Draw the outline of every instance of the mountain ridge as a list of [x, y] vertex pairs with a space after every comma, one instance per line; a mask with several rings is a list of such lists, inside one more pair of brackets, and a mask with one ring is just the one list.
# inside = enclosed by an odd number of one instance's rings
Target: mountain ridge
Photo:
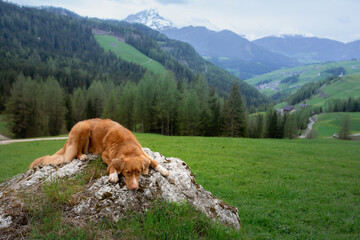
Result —
[[321, 62], [332, 61], [341, 61], [350, 60], [355, 58], [360, 59], [360, 40], [355, 41], [347, 43], [345, 43], [335, 40], [325, 38], [313, 37], [308, 37], [300, 35], [285, 35], [283, 36], [269, 36], [259, 39], [252, 41], [253, 43], [268, 49], [272, 51], [280, 53], [288, 56], [297, 58], [301, 62], [305, 64]]

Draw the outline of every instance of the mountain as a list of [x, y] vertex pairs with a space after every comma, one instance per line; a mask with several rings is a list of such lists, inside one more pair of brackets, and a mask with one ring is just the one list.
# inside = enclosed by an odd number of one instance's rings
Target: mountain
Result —
[[160, 16], [156, 10], [150, 9], [129, 16], [123, 20], [132, 23], [140, 23], [161, 32], [170, 38], [191, 44], [199, 54], [209, 61], [243, 79], [246, 79], [261, 74], [269, 72], [282, 67], [290, 67], [298, 64], [296, 60], [277, 53], [274, 53], [264, 48], [258, 46], [229, 30], [225, 30], [218, 32], [210, 30], [205, 27], [196, 27], [190, 26], [181, 28], [177, 28], [169, 21]]
[[324, 38], [311, 37], [307, 37], [300, 35], [285, 35], [281, 36], [270, 36], [255, 40], [252, 42], [255, 44], [277, 53], [283, 54], [287, 56], [296, 58], [300, 62], [307, 64], [310, 63], [332, 61], [344, 61], [349, 60], [360, 57], [360, 41], [351, 42], [346, 44], [341, 42]]
[[[70, 14], [64, 14], [63, 10], [48, 8], [44, 9], [23, 7], [0, 1], [0, 45], [5, 47], [0, 47], [0, 110], [4, 109], [5, 100], [10, 94], [11, 86], [20, 73], [29, 78], [44, 79], [54, 76], [67, 93], [71, 93], [77, 88], [87, 88], [95, 81], [111, 80], [116, 86], [129, 81], [137, 83], [142, 79], [146, 69], [144, 65], [130, 61], [124, 56], [119, 57], [111, 51], [105, 51], [99, 44], [94, 35], [109, 35], [115, 37], [124, 44], [130, 45], [148, 58], [146, 61], [158, 62], [165, 69], [172, 72], [178, 82], [190, 83], [202, 76], [208, 81], [210, 86], [215, 88], [220, 96], [226, 97], [230, 90], [231, 86], [235, 81], [239, 82], [243, 96], [248, 106], [267, 103], [268, 99], [253, 87], [218, 67], [204, 60], [189, 44], [167, 38], [166, 36], [141, 24], [132, 24], [122, 21], [85, 18]], [[110, 41], [109, 46], [114, 47]]]
[[231, 31], [227, 30], [216, 32], [203, 27], [188, 26], [179, 29], [177, 28], [170, 28], [160, 31], [168, 37], [189, 43], [203, 56], [211, 62], [233, 73], [244, 80], [253, 76], [269, 72], [282, 67], [290, 67], [298, 64], [296, 60], [277, 53], [272, 52], [262, 47], [256, 45], [246, 39]]
[[138, 23], [143, 24], [151, 28], [159, 31], [160, 30], [168, 29], [173, 27], [173, 23], [171, 21], [166, 19], [159, 15], [158, 11], [154, 9], [148, 9], [135, 14], [130, 15], [126, 18], [122, 20], [131, 23]]

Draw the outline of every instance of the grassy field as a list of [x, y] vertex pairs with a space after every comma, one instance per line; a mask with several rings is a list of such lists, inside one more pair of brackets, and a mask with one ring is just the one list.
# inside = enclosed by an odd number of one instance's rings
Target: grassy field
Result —
[[[355, 141], [325, 140], [287, 140], [187, 137], [171, 137], [149, 134], [136, 134], [141, 144], [165, 155], [180, 158], [188, 163], [196, 177], [197, 182], [222, 200], [237, 207], [242, 224], [241, 236], [245, 239], [360, 239], [360, 233], [360, 151], [359, 142]], [[53, 153], [63, 145], [65, 141], [46, 141], [41, 142], [0, 145], [0, 153], [2, 165], [0, 176], [2, 180], [27, 169], [28, 164], [35, 158], [43, 155]]]
[[318, 133], [319, 134], [318, 138], [330, 138], [332, 137], [334, 133], [338, 133], [339, 129], [339, 127], [343, 118], [346, 114], [350, 114], [351, 118], [351, 126], [352, 134], [359, 133], [360, 133], [360, 114], [359, 112], [353, 113], [349, 113], [337, 112], [335, 113], [323, 113], [318, 116], [318, 120], [315, 123], [313, 127]]
[[327, 63], [315, 64], [300, 66], [292, 68], [282, 69], [278, 70], [249, 79], [244, 80], [249, 84], [254, 86], [261, 82], [268, 81], [274, 83], [277, 81], [280, 81], [295, 74], [299, 74], [299, 81], [295, 83], [282, 83], [273, 88], [269, 88], [260, 90], [260, 92], [264, 93], [265, 95], [270, 96], [278, 92], [286, 93], [290, 94], [294, 93], [298, 90], [298, 86], [301, 86], [307, 83], [325, 79], [328, 75], [320, 73], [324, 71], [332, 68], [343, 67], [348, 75], [355, 74], [360, 74], [360, 61], [344, 61], [342, 62], [331, 62]]
[[322, 92], [330, 96], [324, 98], [322, 97], [318, 94], [310, 98], [306, 103], [315, 106], [320, 106], [324, 104], [326, 100], [331, 99], [338, 99], [343, 98], [354, 97], [355, 98], [360, 97], [360, 75], [346, 75], [340, 80], [328, 85], [324, 86], [321, 88]]
[[112, 36], [102, 35], [95, 35], [96, 39], [99, 43], [106, 51], [112, 51], [118, 56], [124, 60], [135, 63], [141, 65], [151, 71], [155, 73], [164, 73], [165, 69], [163, 65], [156, 61], [148, 57], [142, 53], [132, 46], [123, 42], [119, 41], [116, 37]]

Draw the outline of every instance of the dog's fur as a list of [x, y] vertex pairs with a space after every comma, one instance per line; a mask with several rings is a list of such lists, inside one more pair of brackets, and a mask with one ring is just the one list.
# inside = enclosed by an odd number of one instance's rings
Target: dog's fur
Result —
[[141, 145], [130, 131], [119, 124], [109, 119], [104, 120], [100, 119], [91, 119], [82, 121], [74, 125], [63, 148], [51, 156], [45, 156], [37, 159], [31, 163], [30, 168], [40, 165], [58, 165], [69, 162], [76, 158], [82, 160], [86, 160], [89, 153], [97, 154], [101, 154], [103, 160], [108, 166], [107, 170], [109, 174], [109, 180], [112, 182], [118, 182], [118, 174], [124, 175], [127, 188], [133, 190], [139, 189], [139, 177], [141, 173], [148, 174], [148, 169], [150, 165], [164, 176], [168, 176], [169, 172], [146, 154], [142, 149]]

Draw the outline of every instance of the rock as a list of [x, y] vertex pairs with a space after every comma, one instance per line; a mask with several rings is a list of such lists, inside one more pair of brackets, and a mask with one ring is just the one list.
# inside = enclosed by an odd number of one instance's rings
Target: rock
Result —
[[[196, 183], [195, 178], [190, 169], [184, 161], [176, 158], [166, 158], [159, 153], [152, 152], [150, 149], [144, 148], [145, 152], [163, 166], [171, 172], [167, 179], [150, 167], [148, 175], [141, 175], [139, 187], [138, 191], [131, 191], [126, 188], [124, 178], [120, 177], [119, 182], [115, 184], [108, 181], [108, 176], [103, 176], [97, 179], [90, 181], [83, 190], [82, 197], [73, 205], [66, 208], [68, 215], [77, 218], [91, 219], [95, 220], [105, 216], [117, 220], [124, 216], [128, 210], [137, 211], [144, 211], [154, 200], [159, 198], [174, 202], [181, 203], [185, 201], [193, 205], [211, 219], [217, 219], [222, 223], [235, 228], [239, 229], [241, 225], [237, 209], [225, 203], [218, 199], [200, 185]], [[19, 192], [33, 192], [40, 191], [43, 183], [50, 180], [72, 176], [81, 173], [88, 163], [88, 161], [81, 161], [76, 159], [68, 164], [61, 166], [51, 166], [39, 167], [30, 170], [5, 182], [0, 185], [0, 229], [6, 229], [19, 222], [16, 218], [24, 215], [22, 212], [23, 200], [20, 196]], [[91, 155], [89, 161], [93, 161], [97, 156]]]

